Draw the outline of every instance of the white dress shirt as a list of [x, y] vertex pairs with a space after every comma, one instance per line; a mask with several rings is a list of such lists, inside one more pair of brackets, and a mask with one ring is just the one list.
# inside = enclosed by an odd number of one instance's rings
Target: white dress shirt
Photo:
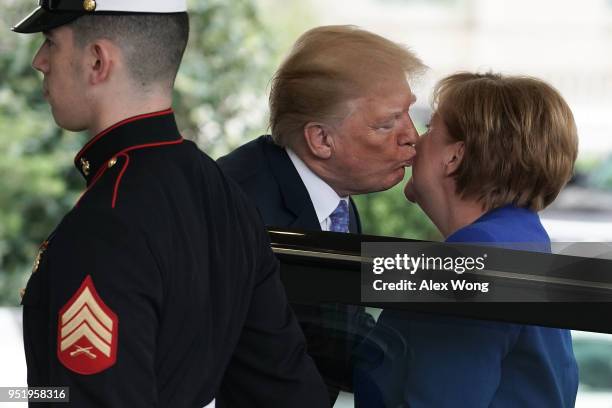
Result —
[[349, 196], [341, 197], [324, 181], [315, 174], [290, 148], [286, 148], [287, 153], [304, 184], [307, 190], [316, 213], [318, 220], [323, 231], [330, 231], [331, 221], [329, 217], [336, 208], [341, 200], [345, 200], [350, 209]]

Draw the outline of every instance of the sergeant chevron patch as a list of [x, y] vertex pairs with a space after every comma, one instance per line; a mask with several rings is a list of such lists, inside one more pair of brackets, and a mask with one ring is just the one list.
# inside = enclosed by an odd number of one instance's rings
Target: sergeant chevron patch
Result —
[[92, 278], [89, 274], [84, 280], [79, 289], [62, 308], [59, 313], [58, 330], [58, 345], [57, 350], [58, 358], [65, 367], [80, 374], [88, 375], [98, 373], [112, 366], [116, 361], [118, 333], [118, 317], [102, 300], [95, 289]]

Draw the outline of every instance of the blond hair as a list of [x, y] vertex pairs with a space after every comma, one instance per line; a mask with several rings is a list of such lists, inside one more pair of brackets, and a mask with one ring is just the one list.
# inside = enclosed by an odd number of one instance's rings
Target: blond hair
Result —
[[425, 68], [422, 62], [408, 49], [380, 36], [353, 26], [322, 26], [307, 31], [298, 39], [289, 55], [273, 76], [269, 100], [271, 133], [276, 143], [282, 146], [290, 146], [302, 134], [304, 126], [310, 121], [325, 121], [341, 119], [347, 112], [346, 101], [365, 95], [376, 88], [382, 82], [398, 76], [405, 79], [407, 74], [415, 74]]
[[457, 193], [464, 197], [477, 198], [486, 210], [510, 204], [538, 211], [549, 205], [571, 177], [578, 150], [577, 130], [571, 110], [558, 92], [551, 86], [540, 80], [534, 78], [493, 74], [460, 73], [445, 78], [438, 83], [434, 92], [434, 103], [453, 141], [463, 141], [465, 145], [464, 158], [454, 175], [456, 182]]

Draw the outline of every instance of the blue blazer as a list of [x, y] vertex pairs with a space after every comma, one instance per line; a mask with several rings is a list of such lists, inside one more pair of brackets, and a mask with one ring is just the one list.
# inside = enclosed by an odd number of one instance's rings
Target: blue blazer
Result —
[[[356, 354], [360, 360], [354, 373], [356, 407], [462, 408], [495, 407], [513, 408], [518, 407], [561, 408], [574, 406], [578, 384], [578, 370], [572, 347], [571, 336], [568, 330], [498, 322], [484, 321], [390, 310], [384, 310], [371, 336], [383, 340], [387, 349], [384, 354], [379, 347], [372, 347], [373, 342], [364, 342]], [[529, 210], [510, 206], [506, 206], [488, 212], [472, 224], [457, 231], [447, 238], [447, 242], [539, 243], [550, 251], [550, 242], [537, 214]]]

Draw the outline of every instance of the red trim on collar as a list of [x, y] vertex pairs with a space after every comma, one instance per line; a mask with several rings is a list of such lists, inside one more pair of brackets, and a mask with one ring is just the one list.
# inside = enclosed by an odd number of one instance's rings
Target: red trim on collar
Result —
[[105, 172], [108, 168], [108, 166], [104, 165], [99, 167], [100, 168], [92, 180], [92, 181], [86, 189], [79, 197], [76, 203], [75, 202], [75, 207], [78, 207], [79, 204], [82, 199], [86, 194], [97, 182]]
[[[163, 146], [168, 145], [180, 144], [185, 140], [181, 137], [178, 139], [173, 141], [153, 143], [138, 145], [127, 148], [116, 154], [115, 157], [124, 156], [126, 160], [115, 182], [111, 204], [111, 208], [115, 209], [118, 193], [119, 185], [129, 163], [129, 156], [127, 152], [143, 148]], [[75, 207], [77, 207], [82, 199], [93, 187], [106, 171], [108, 169], [108, 165], [102, 165], [92, 180], [92, 181], [76, 202]]]
[[115, 157], [124, 156], [126, 161], [115, 182], [111, 206], [111, 208], [115, 209], [117, 199], [119, 186], [123, 176], [129, 164], [130, 159], [127, 153], [134, 150], [151, 147], [156, 147], [168, 145], [181, 144], [184, 140], [182, 137], [174, 141], [151, 143], [133, 146], [125, 149], [118, 153]]
[[118, 155], [121, 154], [134, 150], [150, 147], [154, 147], [167, 145], [178, 144], [182, 143], [184, 139], [181, 136], [180, 138], [172, 141], [150, 143], [132, 146], [125, 149], [119, 152]]
[[114, 210], [116, 203], [119, 185], [124, 174], [129, 164], [130, 159], [128, 154], [124, 152], [123, 152], [116, 156], [118, 157], [121, 156], [125, 156], [125, 162], [116, 180], [114, 188], [111, 206]]
[[166, 115], [174, 112], [172, 108], [168, 108], [168, 109], [160, 111], [137, 115], [123, 120], [111, 126], [99, 133], [90, 140], [77, 154], [74, 161], [78, 161], [80, 157], [84, 154], [86, 150], [94, 144], [94, 143], [107, 134], [118, 127], [128, 123], [147, 118]]

